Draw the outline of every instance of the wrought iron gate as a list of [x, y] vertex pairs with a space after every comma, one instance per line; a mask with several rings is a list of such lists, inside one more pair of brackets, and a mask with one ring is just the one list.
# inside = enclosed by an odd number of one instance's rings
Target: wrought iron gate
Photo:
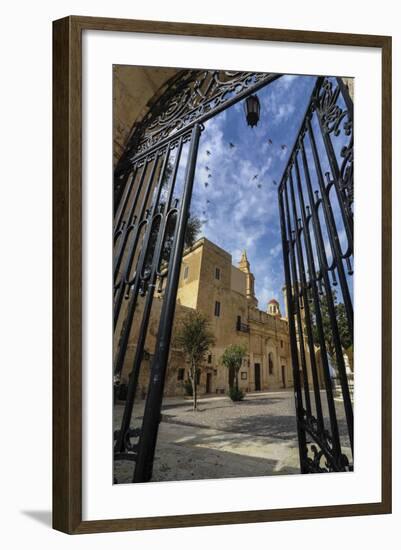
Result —
[[[117, 392], [123, 368], [128, 366], [129, 378], [122, 419], [114, 434], [114, 460], [132, 460], [134, 483], [151, 479], [172, 330], [178, 283], [195, 171], [198, 146], [204, 122], [279, 77], [274, 74], [215, 71], [182, 71], [168, 83], [165, 92], [153, 105], [133, 135], [115, 171], [114, 192], [114, 379]], [[337, 314], [339, 308], [333, 288], [339, 285], [347, 330], [352, 334], [353, 309], [351, 291], [353, 236], [352, 213], [353, 191], [352, 102], [342, 80], [338, 79], [334, 88], [332, 79], [318, 78], [301, 128], [279, 187], [279, 197], [289, 324], [296, 404], [299, 445], [302, 472], [347, 470], [352, 468], [353, 422], [351, 396]], [[346, 419], [346, 429], [339, 427], [333, 373], [338, 374]], [[160, 314], [155, 333], [154, 353], [148, 353], [147, 342], [152, 309], [160, 305]], [[142, 380], [145, 361], [150, 365], [148, 379]], [[342, 445], [348, 437], [350, 452], [346, 453]], [[327, 349], [328, 330], [334, 354]], [[143, 410], [134, 410], [141, 403]], [[139, 395], [145, 384], [144, 396]]]
[[353, 260], [353, 104], [343, 79], [320, 77], [316, 82], [309, 105], [279, 186], [279, 201], [288, 314], [301, 469], [302, 473], [352, 470], [353, 466], [353, 409], [351, 395], [352, 368], [346, 365], [346, 350], [352, 355], [353, 313], [352, 290]]
[[[114, 321], [115, 341], [114, 377], [116, 390], [124, 366], [128, 361], [130, 373], [123, 416], [119, 427], [114, 434], [114, 460], [132, 460], [134, 464], [133, 482], [144, 482], [151, 478], [172, 329], [180, 268], [193, 184], [198, 145], [204, 122], [279, 77], [275, 74], [219, 71], [182, 71], [176, 78], [169, 82], [165, 93], [153, 105], [139, 127], [134, 133], [115, 171], [114, 196], [115, 209], [114, 236]], [[146, 344], [152, 308], [163, 292], [163, 296], [153, 357], [149, 357]], [[140, 378], [145, 358], [150, 359], [150, 374], [146, 384], [146, 402], [142, 411], [136, 413], [133, 406], [140, 401]], [[137, 340], [130, 356], [129, 343], [133, 336]]]

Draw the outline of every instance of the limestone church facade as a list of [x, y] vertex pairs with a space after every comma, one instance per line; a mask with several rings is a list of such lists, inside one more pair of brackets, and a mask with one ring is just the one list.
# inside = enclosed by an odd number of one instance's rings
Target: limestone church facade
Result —
[[[208, 355], [200, 377], [200, 389], [205, 393], [225, 393], [228, 389], [228, 371], [221, 363], [220, 359], [225, 349], [232, 343], [243, 344], [249, 352], [239, 373], [240, 388], [247, 392], [289, 387], [293, 386], [287, 319], [281, 315], [278, 301], [271, 299], [265, 310], [259, 309], [254, 287], [255, 281], [245, 250], [237, 266], [233, 265], [232, 257], [229, 253], [203, 237], [184, 255], [181, 271], [177, 299], [177, 310], [183, 307], [195, 309], [206, 315], [210, 321], [210, 327], [216, 339], [215, 344]], [[182, 379], [183, 374], [180, 370], [176, 377]]]
[[[232, 255], [205, 238], [201, 238], [184, 253], [181, 268], [173, 333], [164, 394], [171, 396], [184, 394], [189, 368], [183, 353], [175, 344], [175, 336], [181, 321], [188, 312], [195, 309], [208, 317], [216, 343], [210, 350], [201, 369], [199, 380], [199, 394], [225, 394], [229, 388], [229, 377], [227, 368], [221, 363], [221, 355], [230, 344], [242, 344], [247, 348], [247, 354], [239, 373], [239, 387], [246, 392], [293, 387], [293, 383], [287, 319], [281, 313], [278, 301], [271, 298], [265, 310], [259, 309], [254, 287], [255, 281], [245, 250], [237, 266], [232, 264]], [[163, 291], [154, 298], [139, 379], [139, 390], [143, 398], [146, 394], [163, 298]], [[134, 321], [120, 383], [127, 383], [134, 358], [140, 323]], [[136, 318], [141, 319], [144, 298], [139, 298], [136, 310]]]

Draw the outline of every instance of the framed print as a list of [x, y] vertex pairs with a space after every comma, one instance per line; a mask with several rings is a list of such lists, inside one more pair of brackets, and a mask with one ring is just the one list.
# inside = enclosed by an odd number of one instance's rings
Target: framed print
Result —
[[75, 16], [54, 21], [53, 170], [54, 299], [53, 424], [53, 527], [68, 534], [391, 513], [391, 37], [79, 17]]

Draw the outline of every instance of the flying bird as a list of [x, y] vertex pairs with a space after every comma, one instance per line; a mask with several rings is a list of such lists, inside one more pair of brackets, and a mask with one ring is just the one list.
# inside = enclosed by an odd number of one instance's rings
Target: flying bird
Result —
[[206, 171], [210, 171], [209, 165], [208, 167], [206, 164], [205, 169]]
[[260, 183], [256, 185], [258, 186], [257, 187], [260, 189], [262, 186]]
[[273, 180], [273, 184], [276, 185], [277, 185], [277, 184], [276, 180]]
[[229, 144], [230, 148], [234, 148], [235, 146], [235, 144], [231, 142]]
[[212, 155], [210, 154], [212, 153], [208, 150], [206, 150], [207, 157], [208, 156]]
[[258, 174], [255, 174], [252, 179], [252, 180], [256, 180], [258, 178]]
[[211, 178], [213, 176], [210, 174], [208, 174], [208, 178]]
[[273, 142], [269, 137], [268, 142], [268, 144], [271, 145], [273, 144]]
[[207, 204], [210, 204], [211, 202], [208, 198], [206, 201]]
[[204, 186], [207, 187], [208, 187], [209, 183], [208, 185], [208, 182], [204, 182]]
[[287, 145], [283, 144], [281, 146], [282, 151], [283, 150], [287, 149]]

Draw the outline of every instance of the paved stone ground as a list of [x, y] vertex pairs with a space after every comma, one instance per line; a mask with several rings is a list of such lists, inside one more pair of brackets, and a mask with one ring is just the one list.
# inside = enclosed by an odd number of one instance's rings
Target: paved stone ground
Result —
[[[152, 481], [160, 481], [227, 478], [234, 477], [247, 477], [299, 473], [299, 462], [293, 393], [291, 389], [282, 391], [248, 394], [243, 402], [233, 403], [227, 396], [213, 396], [201, 398], [198, 403], [198, 410], [193, 412], [191, 399], [181, 398], [165, 398], [162, 409], [162, 420], [160, 424]], [[120, 462], [116, 464], [115, 473], [119, 483], [131, 482], [133, 464], [128, 462]], [[338, 412], [340, 431], [345, 433], [345, 423], [343, 409], [339, 401]], [[115, 408], [114, 422], [117, 429], [123, 410], [123, 405], [118, 404]], [[133, 416], [140, 424], [142, 413], [143, 401], [135, 406]], [[327, 408], [323, 402], [324, 413], [327, 417]]]

